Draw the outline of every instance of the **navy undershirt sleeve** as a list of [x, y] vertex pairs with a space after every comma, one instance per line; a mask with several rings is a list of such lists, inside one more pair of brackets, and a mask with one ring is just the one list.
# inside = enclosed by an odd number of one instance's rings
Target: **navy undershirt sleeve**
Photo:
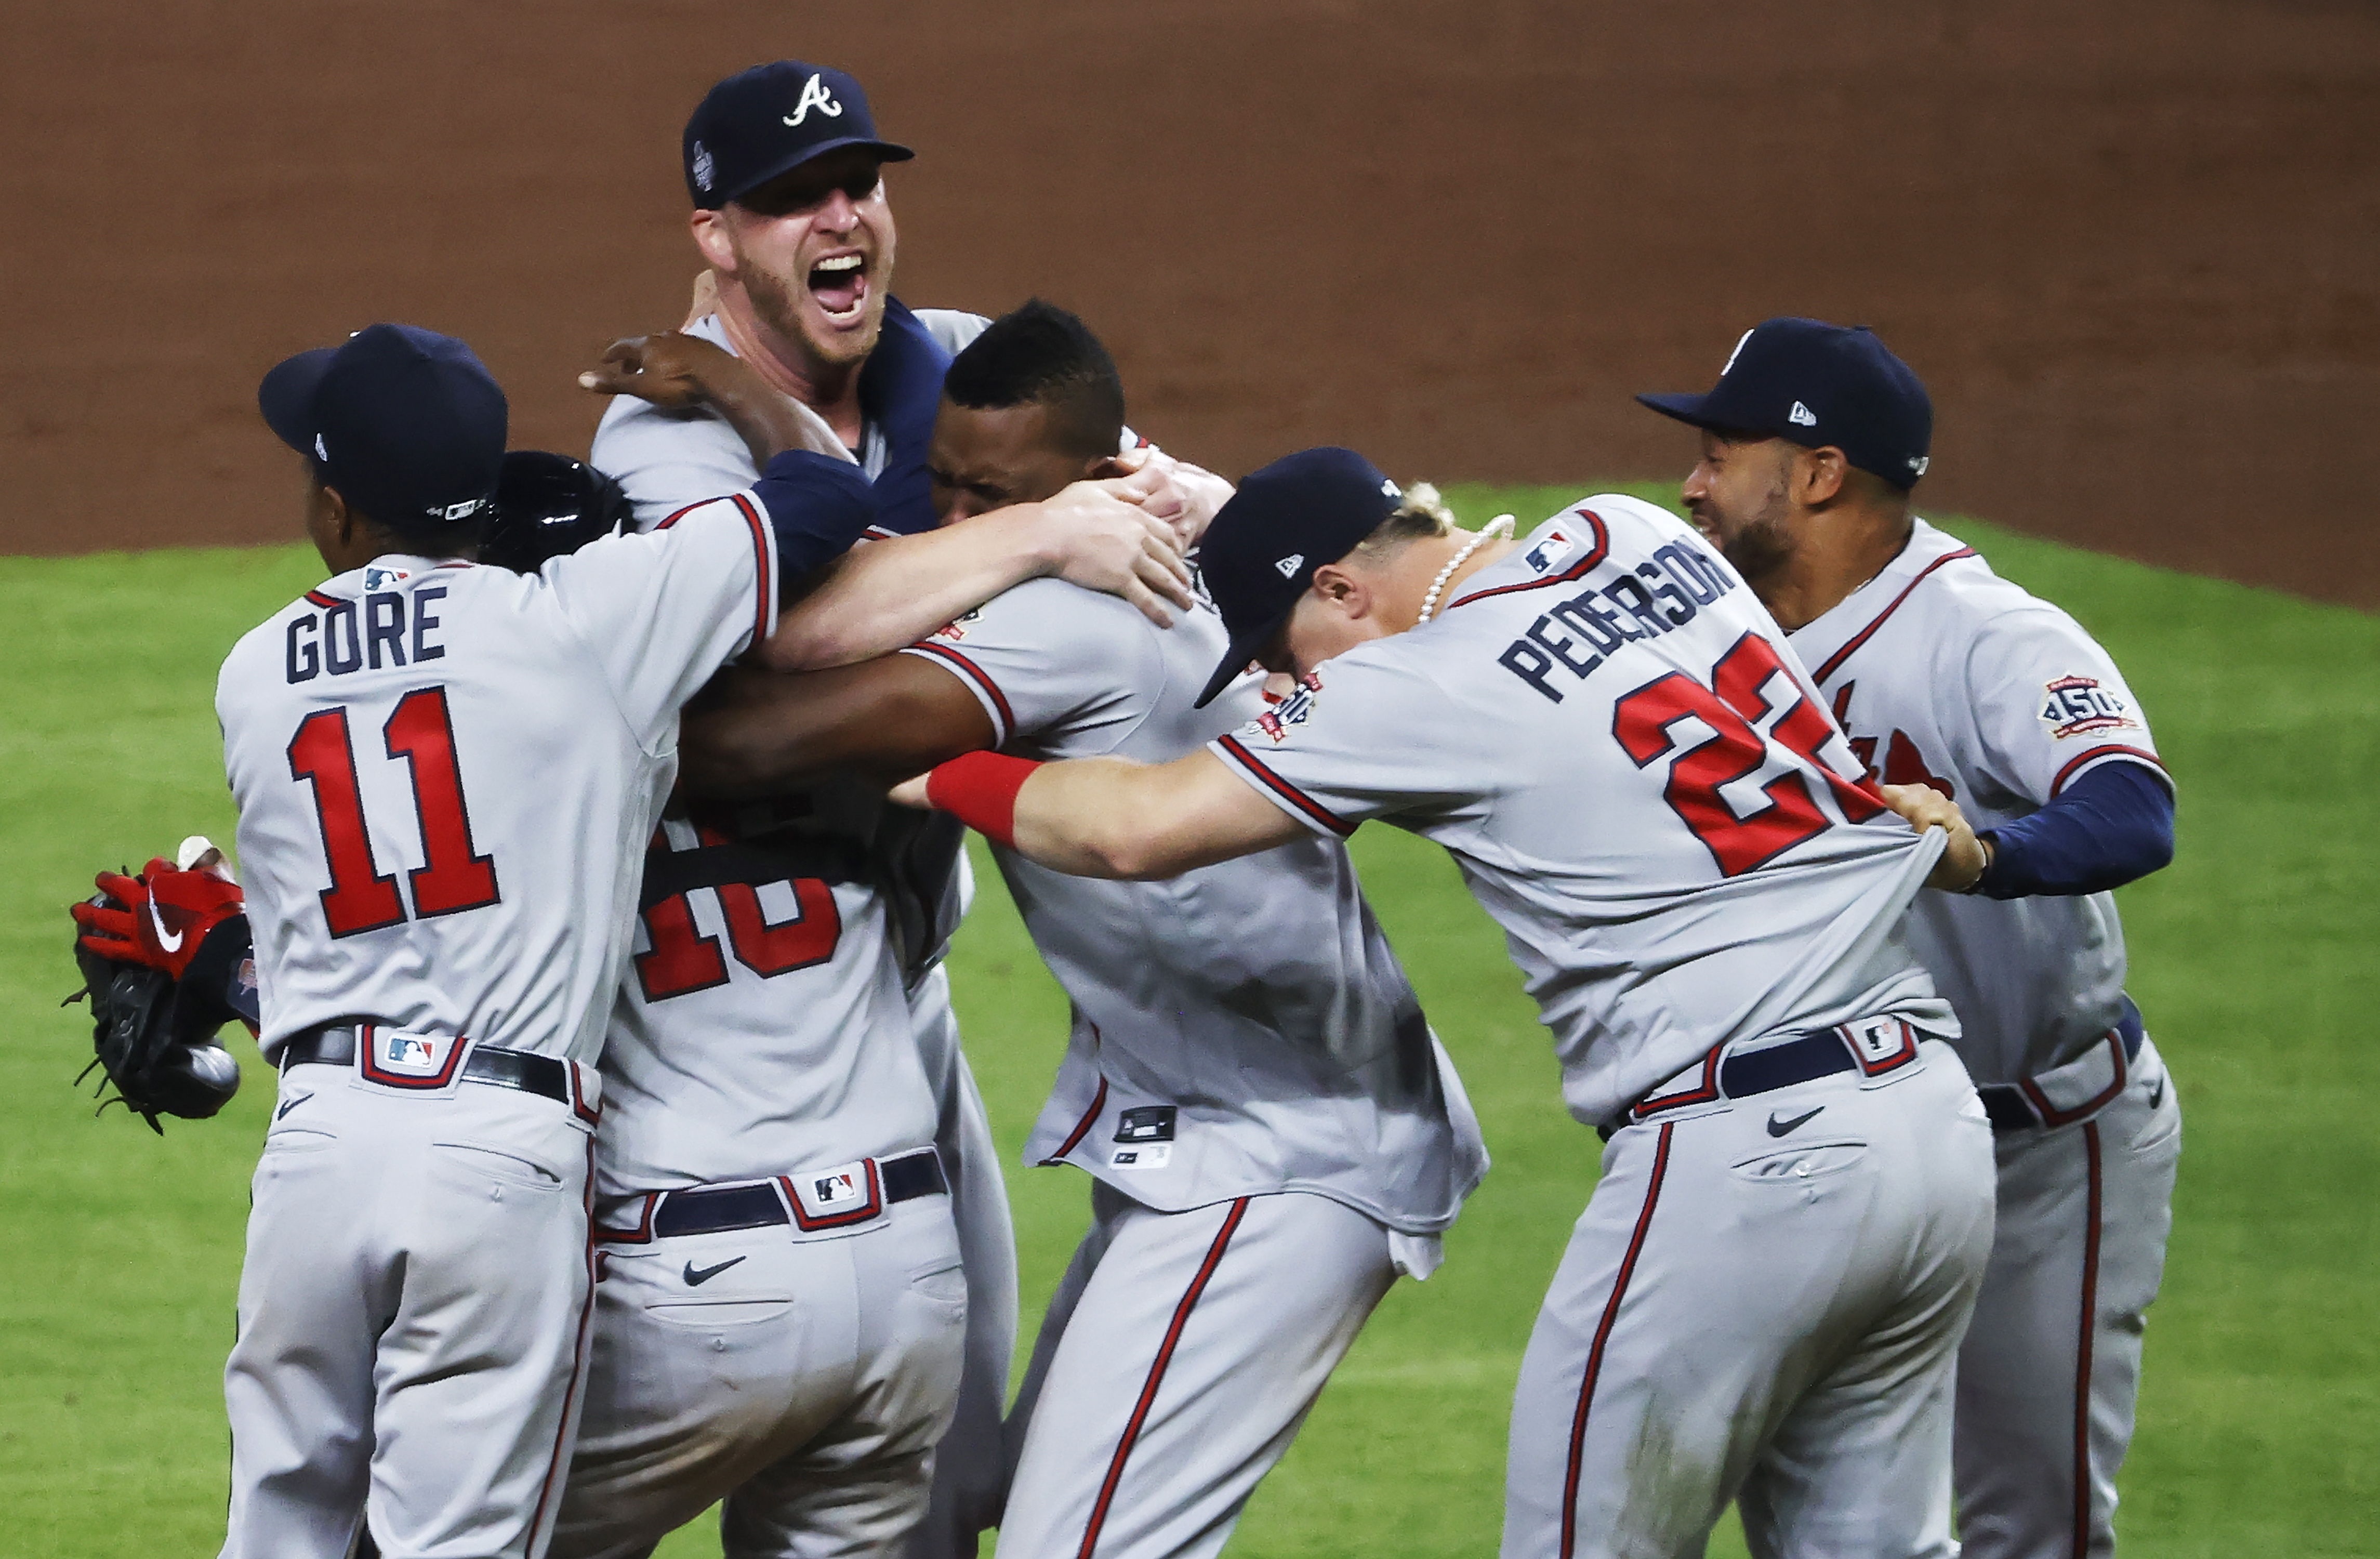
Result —
[[788, 450], [772, 457], [753, 490], [766, 511], [777, 540], [781, 578], [788, 596], [797, 594], [799, 585], [808, 575], [844, 554], [877, 518], [870, 482], [857, 465], [806, 450]]
[[2174, 853], [2175, 797], [2165, 778], [2143, 763], [2110, 761], [2090, 771], [2041, 810], [1981, 835], [1994, 846], [1994, 858], [1976, 892], [2000, 899], [2036, 895], [2077, 895], [2112, 890], [2166, 867]]

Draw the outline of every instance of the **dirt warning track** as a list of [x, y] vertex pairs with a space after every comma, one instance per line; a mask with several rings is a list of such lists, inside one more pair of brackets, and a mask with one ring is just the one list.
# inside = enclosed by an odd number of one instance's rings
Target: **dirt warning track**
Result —
[[1743, 327], [1781, 311], [1873, 324], [1931, 384], [1940, 429], [1923, 502], [2187, 569], [2380, 607], [2380, 485], [2362, 453], [2380, 388], [2380, 11], [2351, 1], [1912, 5], [1866, 0], [1750, 17], [1741, 6], [1176, 0], [1140, 6], [561, 3], [370, 6], [308, 0], [87, 4], [16, 9], [0, 76], [0, 262], [15, 352], [0, 387], [0, 551], [43, 552], [293, 538], [296, 477], [252, 410], [256, 376], [280, 355], [382, 317], [430, 324], [473, 340], [513, 396], [516, 444], [582, 451], [597, 410], [571, 376], [608, 338], [675, 323], [693, 267], [675, 155], [682, 118], [710, 79], [756, 60], [791, 55], [842, 63], [868, 82], [885, 129], [921, 152], [892, 176], [904, 298], [997, 312], [1037, 292], [1081, 311], [1118, 351], [1137, 427], [1227, 472], [1314, 442], [1357, 445], [1402, 478], [1556, 482], [1682, 471], [1688, 435], [1631, 404], [1634, 390], [1705, 387]]

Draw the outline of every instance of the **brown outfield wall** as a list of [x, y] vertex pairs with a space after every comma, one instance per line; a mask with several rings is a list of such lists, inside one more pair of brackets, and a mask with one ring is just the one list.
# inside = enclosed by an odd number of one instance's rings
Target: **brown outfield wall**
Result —
[[516, 443], [582, 450], [595, 413], [571, 375], [611, 335], [674, 323], [692, 270], [675, 152], [684, 114], [718, 74], [783, 54], [843, 62], [869, 83], [887, 130], [923, 153], [893, 175], [905, 298], [997, 311], [1037, 291], [1081, 310], [1118, 349], [1138, 426], [1229, 472], [1312, 442], [1356, 444], [1401, 476], [1548, 482], [1680, 471], [1687, 435], [1630, 404], [1631, 391], [1705, 386], [1744, 326], [1787, 311], [1875, 324], [1932, 383], [1941, 426], [1925, 502], [2162, 563], [2380, 606], [2380, 486], [2364, 446], [2380, 400], [2380, 9], [2357, 0], [1753, 6], [1179, 0], [1017, 6], [508, 0], [503, 5], [10, 0], [0, 74], [0, 281], [12, 351], [0, 383], [0, 551], [47, 552], [293, 536], [295, 478], [251, 409], [256, 376], [280, 355], [388, 316], [456, 331], [478, 345], [514, 396]]

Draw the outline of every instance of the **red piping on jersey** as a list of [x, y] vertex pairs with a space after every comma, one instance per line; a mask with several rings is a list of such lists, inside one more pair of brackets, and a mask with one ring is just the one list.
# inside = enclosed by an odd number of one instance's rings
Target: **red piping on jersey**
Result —
[[1813, 681], [1822, 684], [1887, 621], [1913, 591], [1935, 570], [1950, 562], [1977, 555], [1972, 548], [1961, 547], [1934, 560], [1919, 572], [1868, 625], [1828, 659], [1813, 675]]
[[2090, 1409], [2096, 1315], [2096, 1290], [2102, 1227], [2102, 1159], [2097, 1123], [2094, 1121], [2082, 1127], [2087, 1160], [2088, 1217], [2082, 1274], [2075, 1389], [2074, 1436], [2074, 1522], [2072, 1535], [2073, 1559], [2086, 1559], [2090, 1550], [2092, 1492], [2090, 1455]]
[[595, 1139], [591, 1134], [588, 1136], [584, 1208], [588, 1235], [585, 1258], [588, 1283], [577, 1333], [571, 1374], [555, 1434], [553, 1448], [539, 1502], [528, 1529], [528, 1552], [537, 1551], [536, 1533], [543, 1523], [558, 1479], [567, 1460], [565, 1452], [572, 1408], [587, 1370], [589, 1335], [595, 1301], [598, 1274], [593, 1212], [595, 1183]]
[[1676, 1123], [1661, 1124], [1645, 1201], [1593, 1340], [1584, 1372], [1572, 1428], [1563, 1495], [1560, 1551], [1560, 1559], [1572, 1559], [1576, 1541], [1577, 1501], [1584, 1442], [1593, 1395], [1604, 1351], [1645, 1240], [1666, 1173]]
[[2053, 799], [2082, 766], [2112, 755], [2119, 755], [2141, 761], [2150, 767], [2170, 786], [2172, 783], [2160, 760], [2153, 753], [2145, 749], [2123, 744], [2107, 744], [2087, 750], [2071, 760], [2060, 769], [2051, 784], [2049, 794]]
[[712, 498], [707, 498], [688, 505], [670, 514], [654, 527], [654, 530], [663, 530], [672, 528], [676, 522], [686, 515], [717, 500]]
[[1218, 738], [1218, 744], [1239, 761], [1259, 782], [1305, 814], [1342, 837], [1351, 835], [1358, 825], [1342, 819], [1269, 770], [1233, 737], [1227, 735]]
[[1609, 533], [1604, 522], [1591, 510], [1576, 510], [1577, 518], [1585, 521], [1594, 533], [1594, 543], [1579, 562], [1559, 573], [1534, 579], [1482, 590], [1459, 598], [1443, 609], [1449, 611], [1475, 601], [1512, 592], [1530, 590], [1574, 580], [1605, 560], [1609, 551]]
[[304, 596], [305, 601], [319, 607], [329, 608], [345, 603], [339, 598], [334, 597], [317, 590], [310, 590]]
[[1061, 1162], [1076, 1147], [1101, 1114], [1108, 1092], [1108, 1081], [1102, 1077], [1090, 1106], [1052, 1156], [1041, 1161], [1044, 1165], [1054, 1164]]
[[1180, 1301], [1110, 1466], [1092, 1511], [1075, 1559], [1091, 1559], [1127, 1459], [1142, 1430], [1190, 1313], [1214, 1273], [1232, 1236], [1243, 1220], [1251, 1199], [1244, 1197], [1234, 1201], [1202, 1264]]
[[756, 552], [756, 617], [752, 643], [756, 647], [774, 633], [776, 615], [774, 599], [776, 583], [771, 553], [771, 533], [768, 525], [748, 498], [738, 493], [730, 499], [742, 513], [749, 528]]
[[1000, 727], [995, 737], [994, 747], [1005, 742], [1014, 731], [1016, 723], [1012, 707], [996, 683], [981, 667], [960, 652], [932, 642], [920, 642], [908, 647], [916, 652], [935, 657], [951, 664], [963, 677], [973, 682], [984, 694], [993, 706]]

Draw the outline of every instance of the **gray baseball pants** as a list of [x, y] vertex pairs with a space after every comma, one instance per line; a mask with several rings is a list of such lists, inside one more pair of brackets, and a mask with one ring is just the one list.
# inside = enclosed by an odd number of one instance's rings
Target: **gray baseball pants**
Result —
[[314, 1064], [288, 1067], [255, 1175], [238, 1302], [238, 1334], [225, 1371], [233, 1448], [226, 1559], [344, 1559], [363, 1524], [384, 1559], [535, 1559], [546, 1550], [578, 1409], [589, 1299], [589, 1207], [591, 1127], [567, 1104], [512, 1089], [463, 1081], [419, 1094], [365, 1081], [353, 1067]]
[[925, 1513], [934, 1446], [948, 1424], [959, 1380], [967, 1301], [949, 1198], [932, 1195], [893, 1204], [866, 1224], [807, 1233], [786, 1224], [603, 1245], [587, 1406], [553, 1543], [555, 1559], [642, 1559], [668, 1533], [722, 1499], [722, 1544], [729, 1559], [852, 1559], [892, 1553]]
[[2095, 1112], [2080, 1109], [2108, 1078], [2102, 1050], [2034, 1081], [2046, 1103], [2074, 1102], [2078, 1117], [2046, 1128], [2003, 1132], [1997, 1139], [1998, 1212], [1994, 1246], [1973, 1320], [1960, 1357], [1955, 1439], [1956, 1479], [1963, 1559], [2104, 1559], [2114, 1552], [2115, 1481], [2132, 1432], [2146, 1312], [2161, 1283], [2181, 1139], [2180, 1103], [2154, 1044], [2144, 1041], [2115, 1098]]
[[1095, 1181], [1092, 1223], [1048, 1310], [1010, 1429], [1017, 1462], [999, 1534], [999, 1559], [1209, 1559], [1223, 1547], [1254, 1489], [1286, 1451], [1330, 1375], [1395, 1278], [1389, 1231], [1366, 1216], [1321, 1196], [1293, 1192], [1243, 1198], [1182, 1212], [1157, 1212]]
[[1683, 1559], [1699, 1555], [1730, 1499], [1738, 1499], [1751, 1552], [1760, 1559], [1950, 1559], [1950, 1470], [1954, 1361], [1988, 1259], [1993, 1224], [1991, 1132], [1963, 1067], [1946, 1043], [1926, 1041], [1915, 1061], [1875, 1078], [1847, 1072], [1621, 1128], [1607, 1144], [1601, 1177], [1555, 1275], [1523, 1361], [1512, 1416], [1502, 1559]]

